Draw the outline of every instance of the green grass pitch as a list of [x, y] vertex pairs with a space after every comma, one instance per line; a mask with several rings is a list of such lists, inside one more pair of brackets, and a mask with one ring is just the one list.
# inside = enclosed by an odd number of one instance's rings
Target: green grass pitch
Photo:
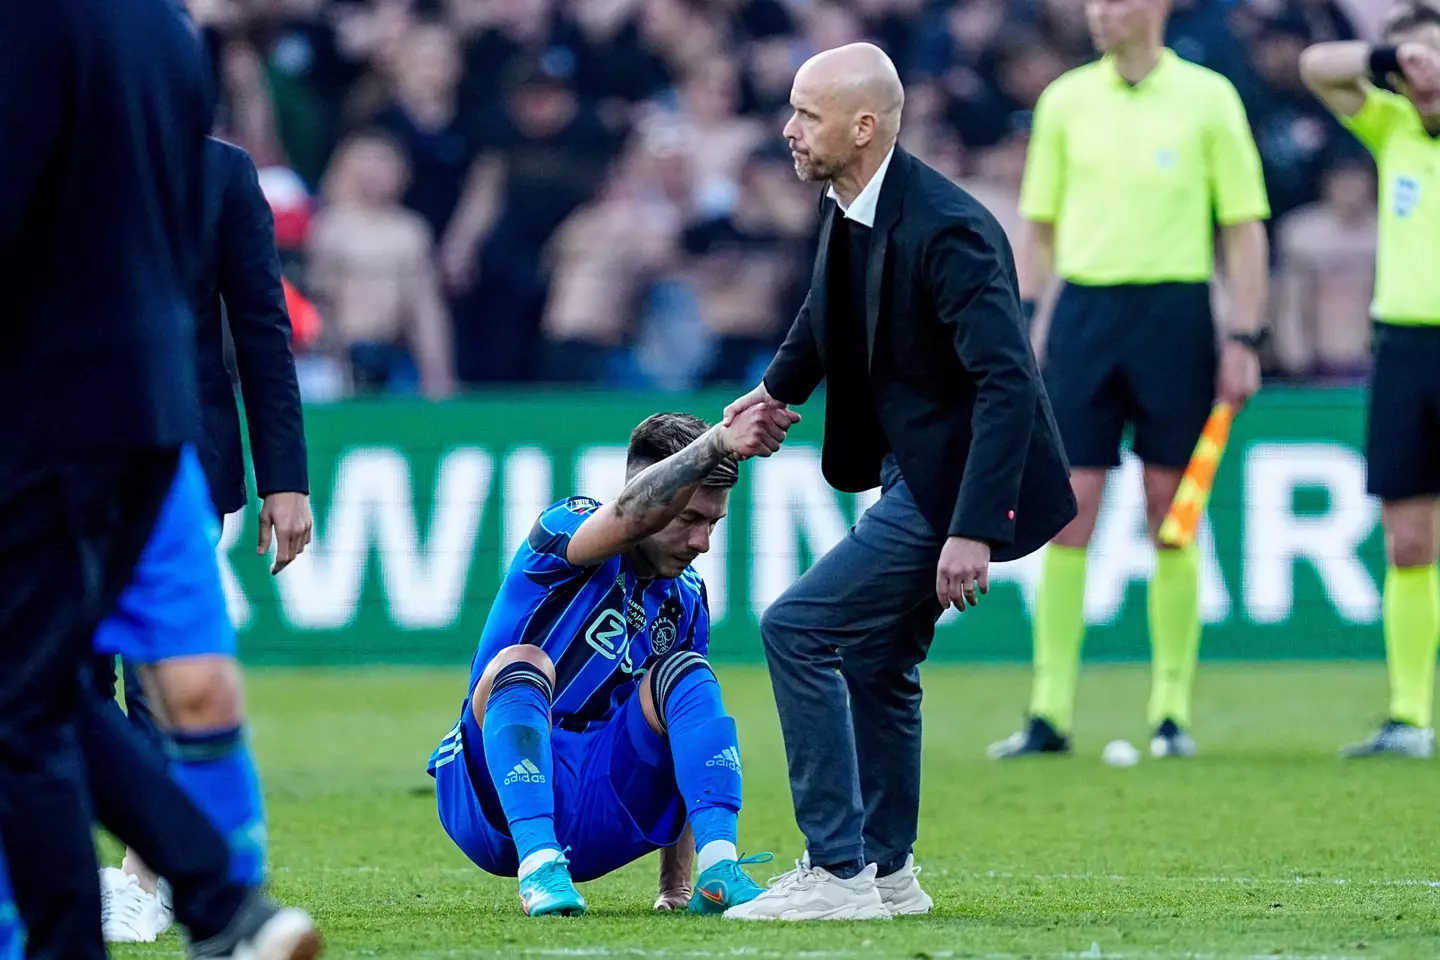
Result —
[[[1028, 671], [1012, 667], [933, 667], [926, 672], [926, 758], [919, 858], [938, 911], [932, 916], [866, 924], [744, 925], [711, 918], [653, 915], [655, 857], [583, 887], [592, 911], [584, 918], [531, 920], [521, 916], [512, 880], [489, 878], [470, 866], [439, 829], [424, 761], [451, 724], [463, 694], [465, 671], [261, 671], [249, 677], [249, 702], [268, 795], [275, 890], [285, 900], [308, 907], [322, 924], [332, 957], [682, 957], [1293, 958], [1432, 958], [1440, 956], [1440, 783], [1434, 763], [1337, 760], [1336, 747], [1367, 733], [1385, 711], [1385, 670], [1378, 664], [1274, 665], [1202, 665], [1197, 696], [1199, 759], [1111, 769], [1098, 760], [1104, 743], [1122, 736], [1143, 747], [1148, 671], [1140, 666], [1092, 667], [1081, 676], [1077, 757], [998, 765], [984, 759], [985, 745], [1013, 730], [1027, 697]], [[746, 770], [746, 808], [740, 821], [743, 851], [773, 850], [778, 862], [758, 868], [761, 881], [799, 855], [775, 713], [764, 669], [740, 666], [721, 671], [728, 704], [740, 723]], [[182, 943], [174, 931], [156, 945], [115, 950], [118, 957], [178, 957]]]

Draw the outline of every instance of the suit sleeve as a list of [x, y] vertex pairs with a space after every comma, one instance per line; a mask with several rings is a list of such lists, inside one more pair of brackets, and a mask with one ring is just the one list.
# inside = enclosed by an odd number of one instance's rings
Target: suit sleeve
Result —
[[302, 410], [291, 346], [291, 331], [275, 243], [273, 217], [258, 181], [256, 169], [246, 154], [234, 152], [219, 225], [218, 280], [234, 346], [250, 439], [258, 494], [262, 497], [277, 492], [309, 493]]
[[797, 405], [805, 403], [825, 376], [825, 370], [811, 322], [810, 299], [808, 294], [783, 343], [772, 360], [763, 378], [767, 392], [775, 399], [785, 403]]
[[65, 96], [71, 84], [70, 68], [71, 50], [63, 33], [71, 16], [59, 3], [0, 3], [0, 259], [9, 259], [25, 241], [24, 233], [30, 206], [50, 160], [58, 146], [66, 118]]
[[1027, 341], [1015, 287], [997, 249], [973, 231], [958, 227], [942, 232], [928, 247], [924, 263], [925, 279], [941, 322], [950, 330], [958, 357], [975, 382], [976, 395], [972, 416], [972, 438], [961, 485], [947, 534], [1003, 545], [1013, 541], [1015, 525], [1014, 517], [1040, 393], [1039, 377], [1031, 347]]

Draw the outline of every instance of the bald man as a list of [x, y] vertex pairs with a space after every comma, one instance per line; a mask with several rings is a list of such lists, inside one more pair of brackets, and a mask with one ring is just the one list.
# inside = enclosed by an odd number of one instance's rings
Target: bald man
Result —
[[801, 180], [826, 183], [821, 240], [808, 297], [761, 384], [726, 408], [726, 422], [756, 402], [803, 403], [827, 380], [823, 470], [832, 486], [851, 493], [882, 486], [882, 495], [841, 542], [789, 588], [762, 616], [761, 629], [787, 750], [791, 790], [808, 855], [764, 894], [725, 913], [734, 920], [872, 919], [929, 912], [933, 903], [916, 882], [913, 853], [917, 832], [921, 754], [919, 673], [940, 615], [948, 606], [967, 611], [987, 592], [989, 563], [1026, 556], [1059, 532], [1076, 514], [1066, 461], [1022, 318], [1012, 251], [998, 222], [973, 197], [895, 145], [905, 96], [892, 62], [874, 45], [856, 44], [821, 53], [796, 75], [791, 100], [794, 111], [784, 130]]

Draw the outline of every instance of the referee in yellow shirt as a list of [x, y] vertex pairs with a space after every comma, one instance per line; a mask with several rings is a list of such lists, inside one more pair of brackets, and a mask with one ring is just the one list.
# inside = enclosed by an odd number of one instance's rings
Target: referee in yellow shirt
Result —
[[1437, 507], [1440, 503], [1440, 8], [1417, 1], [1399, 4], [1386, 19], [1383, 45], [1374, 47], [1362, 42], [1326, 43], [1309, 48], [1302, 59], [1302, 72], [1308, 85], [1375, 156], [1379, 170], [1380, 194], [1378, 263], [1372, 314], [1376, 322], [1367, 447], [1368, 490], [1382, 500], [1388, 567], [1383, 596], [1383, 621], [1391, 688], [1389, 719], [1373, 737], [1344, 751], [1347, 756], [1396, 755], [1417, 758], [1433, 757], [1432, 705], [1437, 649], [1440, 645], [1440, 569], [1437, 564]]
[[[1033, 304], [1059, 280], [1045, 351], [1045, 380], [1070, 462], [1079, 515], [1046, 550], [1034, 621], [1035, 684], [1026, 728], [990, 748], [994, 758], [1067, 752], [1083, 635], [1087, 554], [1109, 470], [1119, 465], [1123, 432], [1131, 427], [1134, 451], [1143, 462], [1148, 526], [1154, 538], [1217, 396], [1239, 406], [1258, 389], [1261, 324], [1268, 278], [1268, 249], [1263, 221], [1270, 216], [1260, 161], [1238, 94], [1226, 78], [1178, 57], [1162, 45], [1169, 0], [1086, 0], [1086, 13], [1093, 40], [1104, 58], [1064, 74], [1039, 98], [1020, 201], [1028, 229], [1021, 250], [1030, 267], [1022, 295]], [[1147, 593], [1154, 676], [1149, 711], [1155, 756], [1191, 756], [1191, 689], [1199, 648], [1199, 560], [1197, 548], [1165, 549], [1157, 546], [1157, 565]], [[1216, 220], [1221, 225], [1230, 305], [1224, 334], [1216, 335], [1210, 296]]]

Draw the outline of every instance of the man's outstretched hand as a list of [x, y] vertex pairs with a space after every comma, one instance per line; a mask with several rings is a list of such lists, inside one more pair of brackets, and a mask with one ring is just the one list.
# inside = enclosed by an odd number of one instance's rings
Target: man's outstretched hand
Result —
[[784, 441], [789, 428], [802, 418], [785, 406], [769, 400], [765, 400], [746, 405], [732, 416], [727, 416], [718, 429], [727, 452], [738, 460], [744, 460], [756, 456], [767, 457], [776, 452]]
[[724, 410], [722, 424], [728, 427], [741, 412], [761, 403], [769, 403], [784, 407], [784, 404], [780, 404], [771, 397], [763, 382], [744, 395], [731, 402]]

